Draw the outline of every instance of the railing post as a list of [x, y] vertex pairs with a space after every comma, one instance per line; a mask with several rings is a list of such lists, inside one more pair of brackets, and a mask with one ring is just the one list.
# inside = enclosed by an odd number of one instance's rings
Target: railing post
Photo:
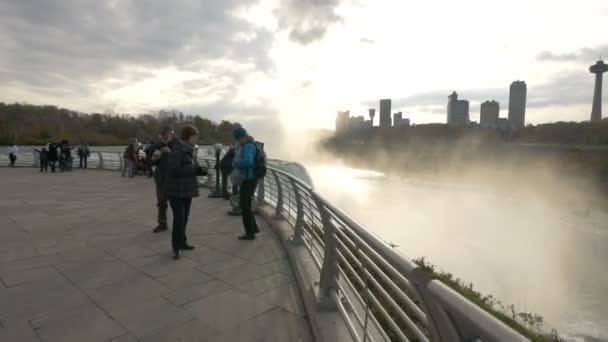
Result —
[[332, 310], [336, 308], [336, 303], [333, 302], [331, 295], [332, 290], [338, 291], [338, 263], [337, 246], [335, 228], [330, 219], [327, 209], [322, 202], [316, 192], [312, 191], [312, 195], [320, 214], [323, 226], [324, 254], [319, 283], [319, 296], [318, 301], [322, 308], [326, 310]]
[[208, 172], [206, 181], [205, 182], [203, 185], [207, 187], [210, 187], [214, 184], [213, 173], [209, 171], [212, 169], [210, 160], [206, 159], [204, 159], [207, 169]]
[[100, 169], [104, 169], [104, 165], [103, 160], [102, 152], [97, 152], [98, 156], [98, 168]]
[[283, 205], [284, 198], [283, 197], [283, 188], [278, 173], [274, 172], [273, 172], [277, 188], [277, 202], [275, 210], [275, 218], [280, 218], [282, 217]]
[[264, 177], [260, 179], [260, 183], [258, 184], [256, 200], [258, 204], [262, 204], [264, 202], [265, 196], [265, 177]]
[[430, 335], [432, 341], [446, 342], [455, 341], [461, 341], [461, 336], [456, 330], [454, 326], [454, 317], [450, 317], [441, 307], [434, 298], [433, 294], [428, 289], [428, 284], [433, 280], [431, 275], [423, 269], [419, 268], [413, 270], [408, 278], [416, 289], [421, 300], [420, 304], [422, 309], [426, 314], [428, 327]]
[[121, 153], [117, 153], [119, 157], [118, 160], [119, 158], [119, 171], [123, 172], [122, 171], [124, 168], [124, 164], [123, 166], [124, 161], [122, 156]]
[[297, 208], [296, 217], [294, 228], [294, 235], [292, 241], [293, 243], [300, 244], [303, 238], [303, 208], [303, 204], [300, 191], [296, 184], [296, 181], [292, 178], [290, 178], [290, 182], [295, 195]]

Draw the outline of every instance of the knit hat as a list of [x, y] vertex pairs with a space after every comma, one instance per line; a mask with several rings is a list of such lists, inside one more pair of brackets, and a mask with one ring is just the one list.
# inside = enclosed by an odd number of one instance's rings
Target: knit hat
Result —
[[244, 128], [240, 127], [238, 127], [233, 130], [232, 134], [235, 139], [239, 139], [248, 135], [246, 130]]

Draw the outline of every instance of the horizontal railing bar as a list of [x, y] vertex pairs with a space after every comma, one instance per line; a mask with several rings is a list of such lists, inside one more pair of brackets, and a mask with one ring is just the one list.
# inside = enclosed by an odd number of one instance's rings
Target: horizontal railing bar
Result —
[[[346, 273], [343, 269], [339, 269], [340, 274], [341, 278], [340, 282], [338, 284], [340, 290], [344, 293], [346, 292], [343, 287], [342, 283], [346, 283], [349, 287], [352, 293], [354, 293], [356, 297], [355, 299], [359, 301], [360, 305], [364, 307], [367, 305], [361, 296], [357, 291], [352, 281], [347, 277]], [[374, 314], [370, 310], [369, 315], [376, 328], [381, 335], [384, 341], [390, 341], [390, 339], [379, 322], [377, 320]], [[355, 272], [353, 271], [352, 266], [348, 265], [351, 272]], [[362, 322], [358, 322], [363, 326], [365, 324]], [[348, 302], [353, 302], [346, 297]], [[364, 284], [359, 286], [364, 287]]]
[[[436, 300], [451, 314], [458, 313], [460, 317], [465, 318], [481, 330], [487, 338], [497, 341], [529, 341], [511, 328], [480, 308], [452, 289], [438, 280], [433, 280], [428, 284], [427, 289], [434, 295]], [[482, 340], [484, 340], [483, 336], [480, 336]]]
[[352, 338], [359, 342], [361, 342], [362, 341], [357, 332], [345, 308], [337, 294], [335, 290], [333, 290], [329, 293], [336, 304], [337, 307], [343, 317], [346, 324], [347, 329], [351, 335]]
[[[418, 306], [408, 295], [404, 293], [402, 289], [397, 286], [394, 281], [387, 276], [385, 272], [376, 265], [371, 258], [366, 255], [362, 253], [361, 256], [366, 262], [368, 266], [371, 266], [376, 273], [388, 284], [395, 293], [397, 293], [401, 300], [405, 302], [417, 317], [418, 319], [427, 324], [427, 318], [425, 314]], [[344, 233], [339, 230], [337, 230], [340, 235], [344, 236], [347, 242], [351, 244], [351, 248], [357, 248], [356, 244], [349, 239]], [[355, 258], [355, 260], [362, 261], [358, 258]], [[341, 243], [340, 239], [336, 239]], [[347, 249], [346, 245], [343, 247]]]
[[[372, 262], [374, 261], [370, 258], [373, 256], [375, 260], [381, 263], [391, 274], [394, 277], [398, 280], [412, 292], [412, 293], [417, 294], [417, 291], [410, 281], [397, 270], [377, 252], [370, 246], [360, 237], [356, 234], [352, 234], [352, 237], [356, 239], [360, 248], [363, 248], [367, 253], [363, 253], [364, 256], [369, 257]], [[346, 239], [350, 242], [351, 245], [355, 246], [358, 244], [351, 240], [350, 236], [346, 235]], [[373, 264], [375, 265], [375, 261]]]
[[[388, 303], [393, 311], [397, 312], [397, 313], [401, 319], [418, 337], [424, 341], [428, 341], [424, 334], [420, 331], [418, 326], [414, 323], [397, 303], [390, 296], [377, 280], [364, 268], [362, 268], [363, 273], [366, 275], [367, 279], [373, 283], [374, 287], [378, 289], [384, 300], [388, 301]], [[339, 255], [341, 259], [349, 268], [353, 270], [354, 274], [358, 277], [357, 273], [346, 259], [343, 254], [339, 251]], [[357, 260], [355, 256], [349, 250], [345, 250], [349, 255], [356, 260]], [[359, 277], [360, 287], [365, 282]], [[341, 241], [337, 240], [340, 245], [344, 246]], [[426, 325], [426, 320], [421, 322]], [[361, 264], [359, 267], [363, 266]]]

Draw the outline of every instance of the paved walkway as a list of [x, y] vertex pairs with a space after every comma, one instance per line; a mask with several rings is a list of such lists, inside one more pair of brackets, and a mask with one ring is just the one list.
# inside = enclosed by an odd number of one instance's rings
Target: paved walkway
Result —
[[259, 342], [308, 341], [312, 339], [294, 278], [280, 242], [260, 218], [262, 232], [254, 243], [235, 239], [242, 231], [240, 218], [226, 216], [227, 201], [208, 199], [203, 188], [200, 198], [194, 200], [188, 232], [189, 242], [198, 248], [184, 252], [181, 260], [172, 260], [170, 250], [170, 233], [152, 234], [156, 216], [153, 182], [142, 177], [123, 179], [119, 173], [92, 170], [40, 175], [36, 169], [0, 169], [0, 341], [5, 342], [60, 342], [202, 341]]

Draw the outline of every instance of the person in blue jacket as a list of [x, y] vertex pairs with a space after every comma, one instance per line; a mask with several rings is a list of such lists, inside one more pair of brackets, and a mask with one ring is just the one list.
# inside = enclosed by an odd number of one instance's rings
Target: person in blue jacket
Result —
[[239, 171], [239, 177], [238, 182], [240, 186], [239, 199], [239, 204], [241, 208], [243, 224], [246, 233], [238, 238], [242, 240], [255, 240], [255, 234], [259, 231], [257, 225], [252, 209], [252, 203], [254, 194], [257, 184], [257, 179], [255, 171], [256, 153], [256, 146], [253, 138], [248, 135], [247, 131], [240, 127], [233, 130], [233, 136], [239, 143], [241, 147], [238, 158], [233, 161], [233, 167]]

